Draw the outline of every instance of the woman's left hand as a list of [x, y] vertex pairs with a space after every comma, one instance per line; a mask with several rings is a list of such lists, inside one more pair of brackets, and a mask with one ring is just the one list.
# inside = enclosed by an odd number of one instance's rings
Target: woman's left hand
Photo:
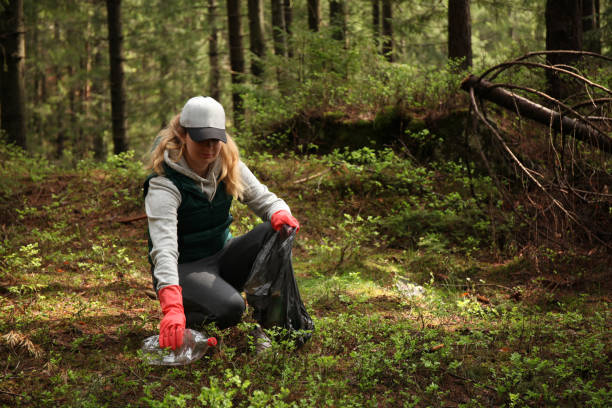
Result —
[[300, 225], [297, 219], [291, 215], [287, 210], [281, 210], [274, 213], [271, 218], [271, 223], [273, 228], [278, 232], [283, 225], [288, 225], [288, 226], [296, 229], [296, 233], [300, 229]]

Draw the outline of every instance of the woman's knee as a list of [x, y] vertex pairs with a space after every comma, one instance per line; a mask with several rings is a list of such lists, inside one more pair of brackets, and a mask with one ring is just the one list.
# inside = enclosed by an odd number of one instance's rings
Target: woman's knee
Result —
[[240, 322], [245, 311], [246, 307], [244, 300], [237, 292], [236, 294], [226, 299], [220, 307], [216, 316], [217, 326], [222, 329], [228, 327], [234, 326]]

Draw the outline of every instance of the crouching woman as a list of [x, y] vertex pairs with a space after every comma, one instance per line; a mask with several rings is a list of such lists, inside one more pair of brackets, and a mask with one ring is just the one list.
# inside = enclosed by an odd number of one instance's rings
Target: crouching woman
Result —
[[[157, 138], [158, 143], [152, 152], [149, 166], [152, 172], [144, 184], [145, 206], [148, 221], [150, 260], [152, 265], [153, 283], [161, 305], [163, 316], [160, 326], [159, 346], [175, 349], [181, 346], [185, 327], [196, 328], [214, 321], [219, 329], [235, 325], [241, 320], [245, 307], [241, 292], [257, 255], [268, 238], [284, 225], [299, 229], [299, 223], [291, 214], [288, 205], [257, 180], [240, 158], [236, 144], [225, 130], [225, 115], [223, 107], [213, 98], [198, 96], [190, 99]], [[234, 198], [238, 199], [264, 221], [243, 236], [232, 238], [229, 228], [232, 220], [230, 208]], [[266, 337], [259, 327], [255, 332], [256, 337]]]

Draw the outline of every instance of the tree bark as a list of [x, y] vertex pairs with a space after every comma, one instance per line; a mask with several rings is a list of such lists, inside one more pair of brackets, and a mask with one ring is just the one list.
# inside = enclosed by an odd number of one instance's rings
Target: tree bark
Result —
[[372, 0], [372, 18], [373, 34], [374, 44], [376, 49], [376, 53], [380, 53], [380, 49], [381, 41], [380, 39], [381, 35], [380, 10], [380, 0]]
[[382, 24], [383, 34], [384, 40], [382, 50], [383, 54], [389, 62], [393, 62], [393, 42], [392, 19], [392, 4], [391, 0], [382, 0], [382, 13], [383, 17]]
[[0, 120], [2, 129], [7, 132], [8, 140], [25, 149], [26, 145], [25, 81], [25, 33], [23, 7], [23, 0], [9, 0], [0, 15]]
[[272, 24], [274, 49], [275, 55], [280, 56], [286, 56], [285, 30], [285, 26], [284, 15], [281, 0], [271, 0], [271, 12]]
[[319, 32], [320, 18], [321, 20], [320, 13], [320, 4], [319, 0], [307, 0], [308, 16], [308, 24], [309, 30], [315, 32]]
[[602, 134], [594, 128], [576, 119], [565, 116], [551, 109], [535, 103], [524, 97], [515, 94], [499, 87], [494, 87], [490, 81], [483, 80], [476, 76], [471, 75], [461, 83], [461, 88], [469, 92], [470, 88], [474, 88], [474, 93], [480, 97], [495, 103], [511, 111], [540, 123], [544, 126], [551, 126], [553, 129], [566, 135], [574, 137], [608, 154], [612, 154], [612, 138]]
[[218, 55], [218, 32], [216, 16], [217, 8], [216, 0], [208, 0], [208, 24], [210, 28], [209, 47], [208, 55], [209, 57], [209, 95], [219, 102], [220, 97], [220, 71]]
[[251, 61], [251, 72], [256, 77], [260, 79], [264, 71], [262, 60], [265, 54], [265, 47], [262, 22], [262, 9], [261, 0], [248, 0], [249, 31], [250, 39], [250, 50], [253, 55]]
[[[59, 160], [63, 155], [66, 136], [65, 135], [66, 131], [65, 120], [66, 113], [64, 96], [60, 92], [60, 84], [62, 81], [63, 74], [59, 65], [55, 65], [53, 68], [55, 75], [55, 90], [60, 97], [55, 107], [56, 113], [56, 125], [55, 146], [55, 157]], [[54, 36], [54, 41], [58, 44], [62, 42], [59, 22], [55, 20], [53, 27]]]
[[[107, 149], [104, 138], [104, 132], [100, 129], [96, 129], [93, 133], [93, 142], [94, 158], [99, 161], [104, 160], [107, 154]], [[104, 91], [104, 87], [102, 78], [98, 77], [93, 79], [92, 86], [92, 94], [97, 96], [93, 99], [98, 101], [94, 103], [94, 115], [102, 112], [99, 100]], [[93, 58], [93, 65], [96, 67], [100, 67], [103, 62], [103, 55], [97, 46], [97, 49]]]
[[114, 153], [117, 154], [127, 151], [126, 123], [125, 98], [125, 87], [123, 63], [123, 40], [121, 14], [121, 0], [106, 0], [109, 41], [110, 73], [111, 97], [112, 127], [113, 134]]
[[[546, 50], [582, 50], [582, 0], [547, 0], [545, 13], [546, 25]], [[550, 89], [550, 95], [558, 99], [563, 99], [570, 95], [572, 91], [569, 84], [565, 83], [557, 72], [547, 70], [547, 78]], [[547, 57], [547, 62], [552, 65], [562, 64], [567, 65], [572, 65], [580, 58], [576, 56], [565, 54], [549, 54]]]
[[471, 29], [470, 4], [469, 0], [449, 0], [448, 9], [448, 55], [449, 59], [461, 59], [460, 69], [466, 69], [472, 65]]
[[293, 51], [291, 45], [291, 29], [293, 17], [292, 10], [291, 0], [284, 0], [283, 3], [284, 30], [287, 56], [291, 58], [293, 55]]
[[599, 53], [601, 53], [601, 38], [599, 30], [600, 26], [600, 4], [599, 0], [582, 0], [583, 4], [582, 13], [583, 42], [584, 50]]
[[240, 86], [243, 82], [243, 76], [245, 72], [244, 50], [242, 43], [241, 18], [240, 11], [240, 0], [226, 0], [227, 9], [228, 23], [231, 73], [232, 89], [232, 95], [234, 118], [235, 123], [243, 114], [243, 109]]
[[330, 0], [329, 5], [329, 11], [330, 25], [332, 29], [332, 38], [339, 41], [346, 42], [346, 9], [344, 0]]

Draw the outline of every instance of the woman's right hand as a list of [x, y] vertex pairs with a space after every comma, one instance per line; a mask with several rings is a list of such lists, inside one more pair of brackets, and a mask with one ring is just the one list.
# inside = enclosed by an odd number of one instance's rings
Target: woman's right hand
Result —
[[183, 307], [182, 296], [182, 288], [178, 285], [171, 285], [163, 288], [159, 291], [158, 295], [164, 316], [161, 322], [160, 327], [159, 343], [161, 348], [169, 347], [174, 350], [182, 345], [186, 321]]

